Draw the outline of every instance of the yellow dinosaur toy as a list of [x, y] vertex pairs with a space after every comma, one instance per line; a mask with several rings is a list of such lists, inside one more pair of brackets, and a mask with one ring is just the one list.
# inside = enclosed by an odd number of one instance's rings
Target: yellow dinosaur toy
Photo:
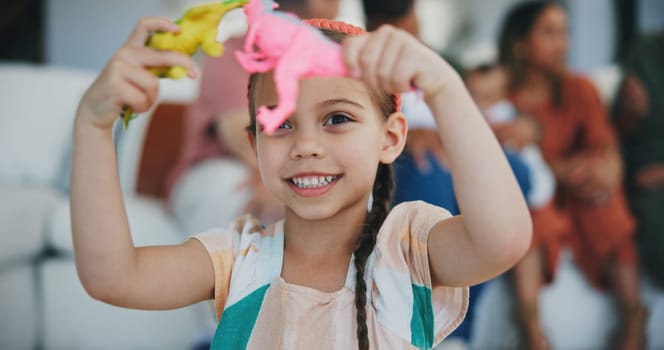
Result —
[[[218, 25], [225, 14], [231, 10], [244, 6], [248, 0], [227, 0], [222, 2], [205, 4], [193, 7], [186, 11], [184, 15], [174, 23], [180, 26], [180, 31], [176, 34], [169, 32], [154, 33], [148, 41], [147, 46], [160, 50], [175, 50], [192, 56], [200, 46], [204, 53], [210, 56], [217, 57], [223, 55], [223, 45], [216, 41]], [[187, 72], [183, 67], [154, 67], [149, 70], [158, 77], [166, 77], [174, 79], [180, 79], [186, 76]], [[121, 114], [126, 129], [129, 121], [135, 117], [131, 108], [126, 107]]]

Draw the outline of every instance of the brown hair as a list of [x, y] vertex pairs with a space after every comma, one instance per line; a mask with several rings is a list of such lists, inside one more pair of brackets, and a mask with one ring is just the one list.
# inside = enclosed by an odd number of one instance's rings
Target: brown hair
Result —
[[[552, 0], [546, 0], [544, 1], [530, 1], [518, 4], [510, 10], [503, 21], [499, 36], [498, 51], [498, 60], [501, 65], [506, 68], [510, 76], [509, 89], [514, 90], [523, 82], [525, 62], [523, 58], [516, 54], [516, 47], [520, 42], [524, 42], [532, 32], [537, 20], [544, 11], [553, 6], [562, 6], [558, 1]], [[554, 107], [559, 107], [562, 102], [562, 88], [560, 78], [551, 76], [551, 81], [553, 89], [553, 101]]]
[[[372, 191], [373, 201], [372, 206], [364, 222], [353, 253], [356, 272], [355, 304], [356, 312], [358, 346], [360, 350], [369, 349], [368, 329], [366, 322], [366, 302], [367, 286], [364, 278], [367, 259], [375, 247], [378, 231], [389, 213], [393, 186], [392, 165], [380, 163], [378, 167]], [[336, 42], [340, 43], [345, 38], [350, 35], [357, 35], [365, 32], [360, 28], [338, 21], [316, 19], [304, 21], [322, 31], [324, 35]], [[400, 110], [400, 95], [390, 95], [384, 92], [372, 91], [372, 98], [377, 104], [383, 114], [387, 117]], [[256, 91], [255, 87], [262, 74], [254, 74], [250, 77], [248, 94], [249, 98], [250, 124], [247, 130], [256, 134]]]

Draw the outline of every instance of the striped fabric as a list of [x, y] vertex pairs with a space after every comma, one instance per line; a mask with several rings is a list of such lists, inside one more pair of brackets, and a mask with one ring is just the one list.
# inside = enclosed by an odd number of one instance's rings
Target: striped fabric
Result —
[[[284, 243], [283, 220], [265, 229], [251, 217], [240, 217], [230, 228], [211, 230], [194, 236], [208, 249], [215, 271], [215, 303], [219, 325], [211, 349], [346, 349], [357, 348], [355, 312], [354, 306], [355, 270], [351, 260], [349, 266], [345, 287], [333, 293], [326, 293], [311, 288], [289, 284], [280, 277]], [[427, 240], [430, 229], [438, 222], [451, 216], [444, 209], [421, 202], [406, 202], [393, 208], [379, 232], [376, 246], [367, 263], [367, 297], [367, 322], [371, 346], [375, 349], [432, 349], [461, 323], [467, 309], [468, 289], [443, 287], [432, 289], [427, 254]]]

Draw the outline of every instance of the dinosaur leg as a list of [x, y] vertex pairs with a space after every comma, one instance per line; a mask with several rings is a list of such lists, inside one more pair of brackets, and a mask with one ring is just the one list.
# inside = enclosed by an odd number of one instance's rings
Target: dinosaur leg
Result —
[[295, 51], [291, 50], [281, 58], [275, 70], [274, 79], [279, 99], [279, 104], [275, 109], [271, 110], [264, 108], [260, 109], [257, 118], [264, 126], [266, 132], [271, 133], [295, 111], [299, 87], [299, 81], [306, 71], [307, 67], [296, 60], [292, 56], [300, 57], [297, 53], [288, 55]]
[[253, 52], [249, 53], [238, 51], [236, 54], [236, 58], [240, 64], [247, 72], [252, 73], [262, 73], [266, 72], [270, 70], [274, 67], [275, 63], [275, 59], [265, 59], [264, 56]]

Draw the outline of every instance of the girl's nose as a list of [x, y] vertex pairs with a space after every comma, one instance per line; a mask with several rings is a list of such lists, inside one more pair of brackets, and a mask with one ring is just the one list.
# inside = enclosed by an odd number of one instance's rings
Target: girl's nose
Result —
[[309, 157], [320, 158], [325, 155], [325, 148], [320, 138], [314, 133], [308, 133], [300, 131], [296, 131], [294, 137], [294, 141], [291, 148], [290, 155], [292, 159], [311, 158]]

